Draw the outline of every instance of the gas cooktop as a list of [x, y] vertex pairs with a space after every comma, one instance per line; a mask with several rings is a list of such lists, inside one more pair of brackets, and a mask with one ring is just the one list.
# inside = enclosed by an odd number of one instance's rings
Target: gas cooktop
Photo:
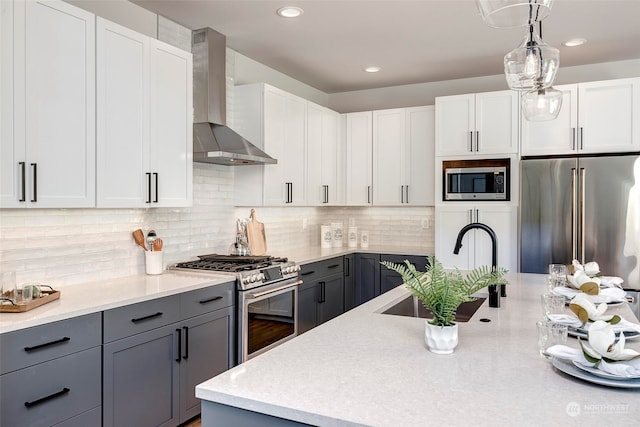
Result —
[[198, 256], [199, 260], [177, 263], [175, 268], [228, 272], [237, 272], [257, 270], [271, 266], [288, 262], [287, 258], [267, 256], [250, 256], [209, 254]]

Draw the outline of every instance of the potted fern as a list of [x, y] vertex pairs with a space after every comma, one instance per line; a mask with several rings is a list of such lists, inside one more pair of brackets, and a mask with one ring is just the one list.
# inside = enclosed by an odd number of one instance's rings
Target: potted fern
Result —
[[478, 267], [464, 275], [457, 269], [453, 271], [445, 271], [441, 263], [432, 256], [427, 257], [428, 265], [426, 272], [418, 271], [413, 264], [406, 260], [404, 264], [381, 262], [384, 266], [395, 271], [400, 274], [405, 284], [413, 296], [417, 297], [426, 308], [433, 313], [433, 319], [425, 321], [425, 341], [430, 351], [440, 354], [451, 354], [458, 343], [458, 325], [454, 322], [456, 310], [462, 303], [476, 300], [471, 295], [490, 285], [508, 284], [505, 279], [506, 269], [498, 267], [495, 270], [487, 266]]

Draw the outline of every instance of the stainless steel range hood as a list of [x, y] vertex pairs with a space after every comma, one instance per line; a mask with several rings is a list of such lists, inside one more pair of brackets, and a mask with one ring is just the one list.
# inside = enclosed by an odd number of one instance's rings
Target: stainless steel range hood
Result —
[[193, 139], [193, 161], [198, 162], [229, 165], [274, 164], [278, 162], [250, 142], [226, 126], [226, 37], [210, 28], [192, 31], [193, 75], [194, 88], [193, 92], [194, 112]]

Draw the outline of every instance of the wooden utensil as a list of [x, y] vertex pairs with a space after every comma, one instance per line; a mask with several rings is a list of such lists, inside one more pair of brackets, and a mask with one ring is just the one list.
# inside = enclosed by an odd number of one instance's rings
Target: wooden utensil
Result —
[[255, 219], [255, 210], [251, 208], [251, 213], [250, 215], [251, 221], [248, 222], [247, 227], [247, 235], [251, 251], [251, 255], [262, 255], [266, 254], [267, 248], [265, 229], [264, 224], [260, 222]]
[[143, 231], [140, 229], [136, 229], [138, 230], [133, 231], [132, 236], [133, 234], [134, 241], [146, 251], [147, 251], [146, 245], [145, 242], [145, 237]]
[[155, 251], [161, 251], [163, 246], [163, 242], [162, 239], [158, 238], [156, 238], [153, 242], [152, 246], [152, 250]]

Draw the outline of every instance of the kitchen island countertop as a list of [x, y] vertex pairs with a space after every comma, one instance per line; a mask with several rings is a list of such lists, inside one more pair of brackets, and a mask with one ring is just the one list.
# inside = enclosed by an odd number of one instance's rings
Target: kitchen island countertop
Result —
[[[197, 386], [195, 395], [203, 401], [203, 426], [209, 426], [208, 408], [232, 407], [317, 426], [373, 425], [378, 426], [475, 425], [516, 425], [637, 426], [640, 419], [640, 390], [603, 387], [573, 378], [554, 369], [549, 361], [538, 354], [535, 322], [541, 318], [540, 295], [546, 291], [546, 275], [510, 273], [507, 298], [501, 298], [501, 308], [490, 308], [486, 301], [468, 323], [460, 323], [459, 344], [452, 355], [438, 355], [427, 351], [424, 342], [424, 319], [381, 314], [385, 310], [406, 297], [408, 292], [404, 286], [396, 288], [282, 345]], [[626, 304], [609, 310], [636, 321]], [[627, 341], [628, 346], [640, 350], [639, 341]], [[577, 341], [569, 337], [569, 345], [577, 347]]]

